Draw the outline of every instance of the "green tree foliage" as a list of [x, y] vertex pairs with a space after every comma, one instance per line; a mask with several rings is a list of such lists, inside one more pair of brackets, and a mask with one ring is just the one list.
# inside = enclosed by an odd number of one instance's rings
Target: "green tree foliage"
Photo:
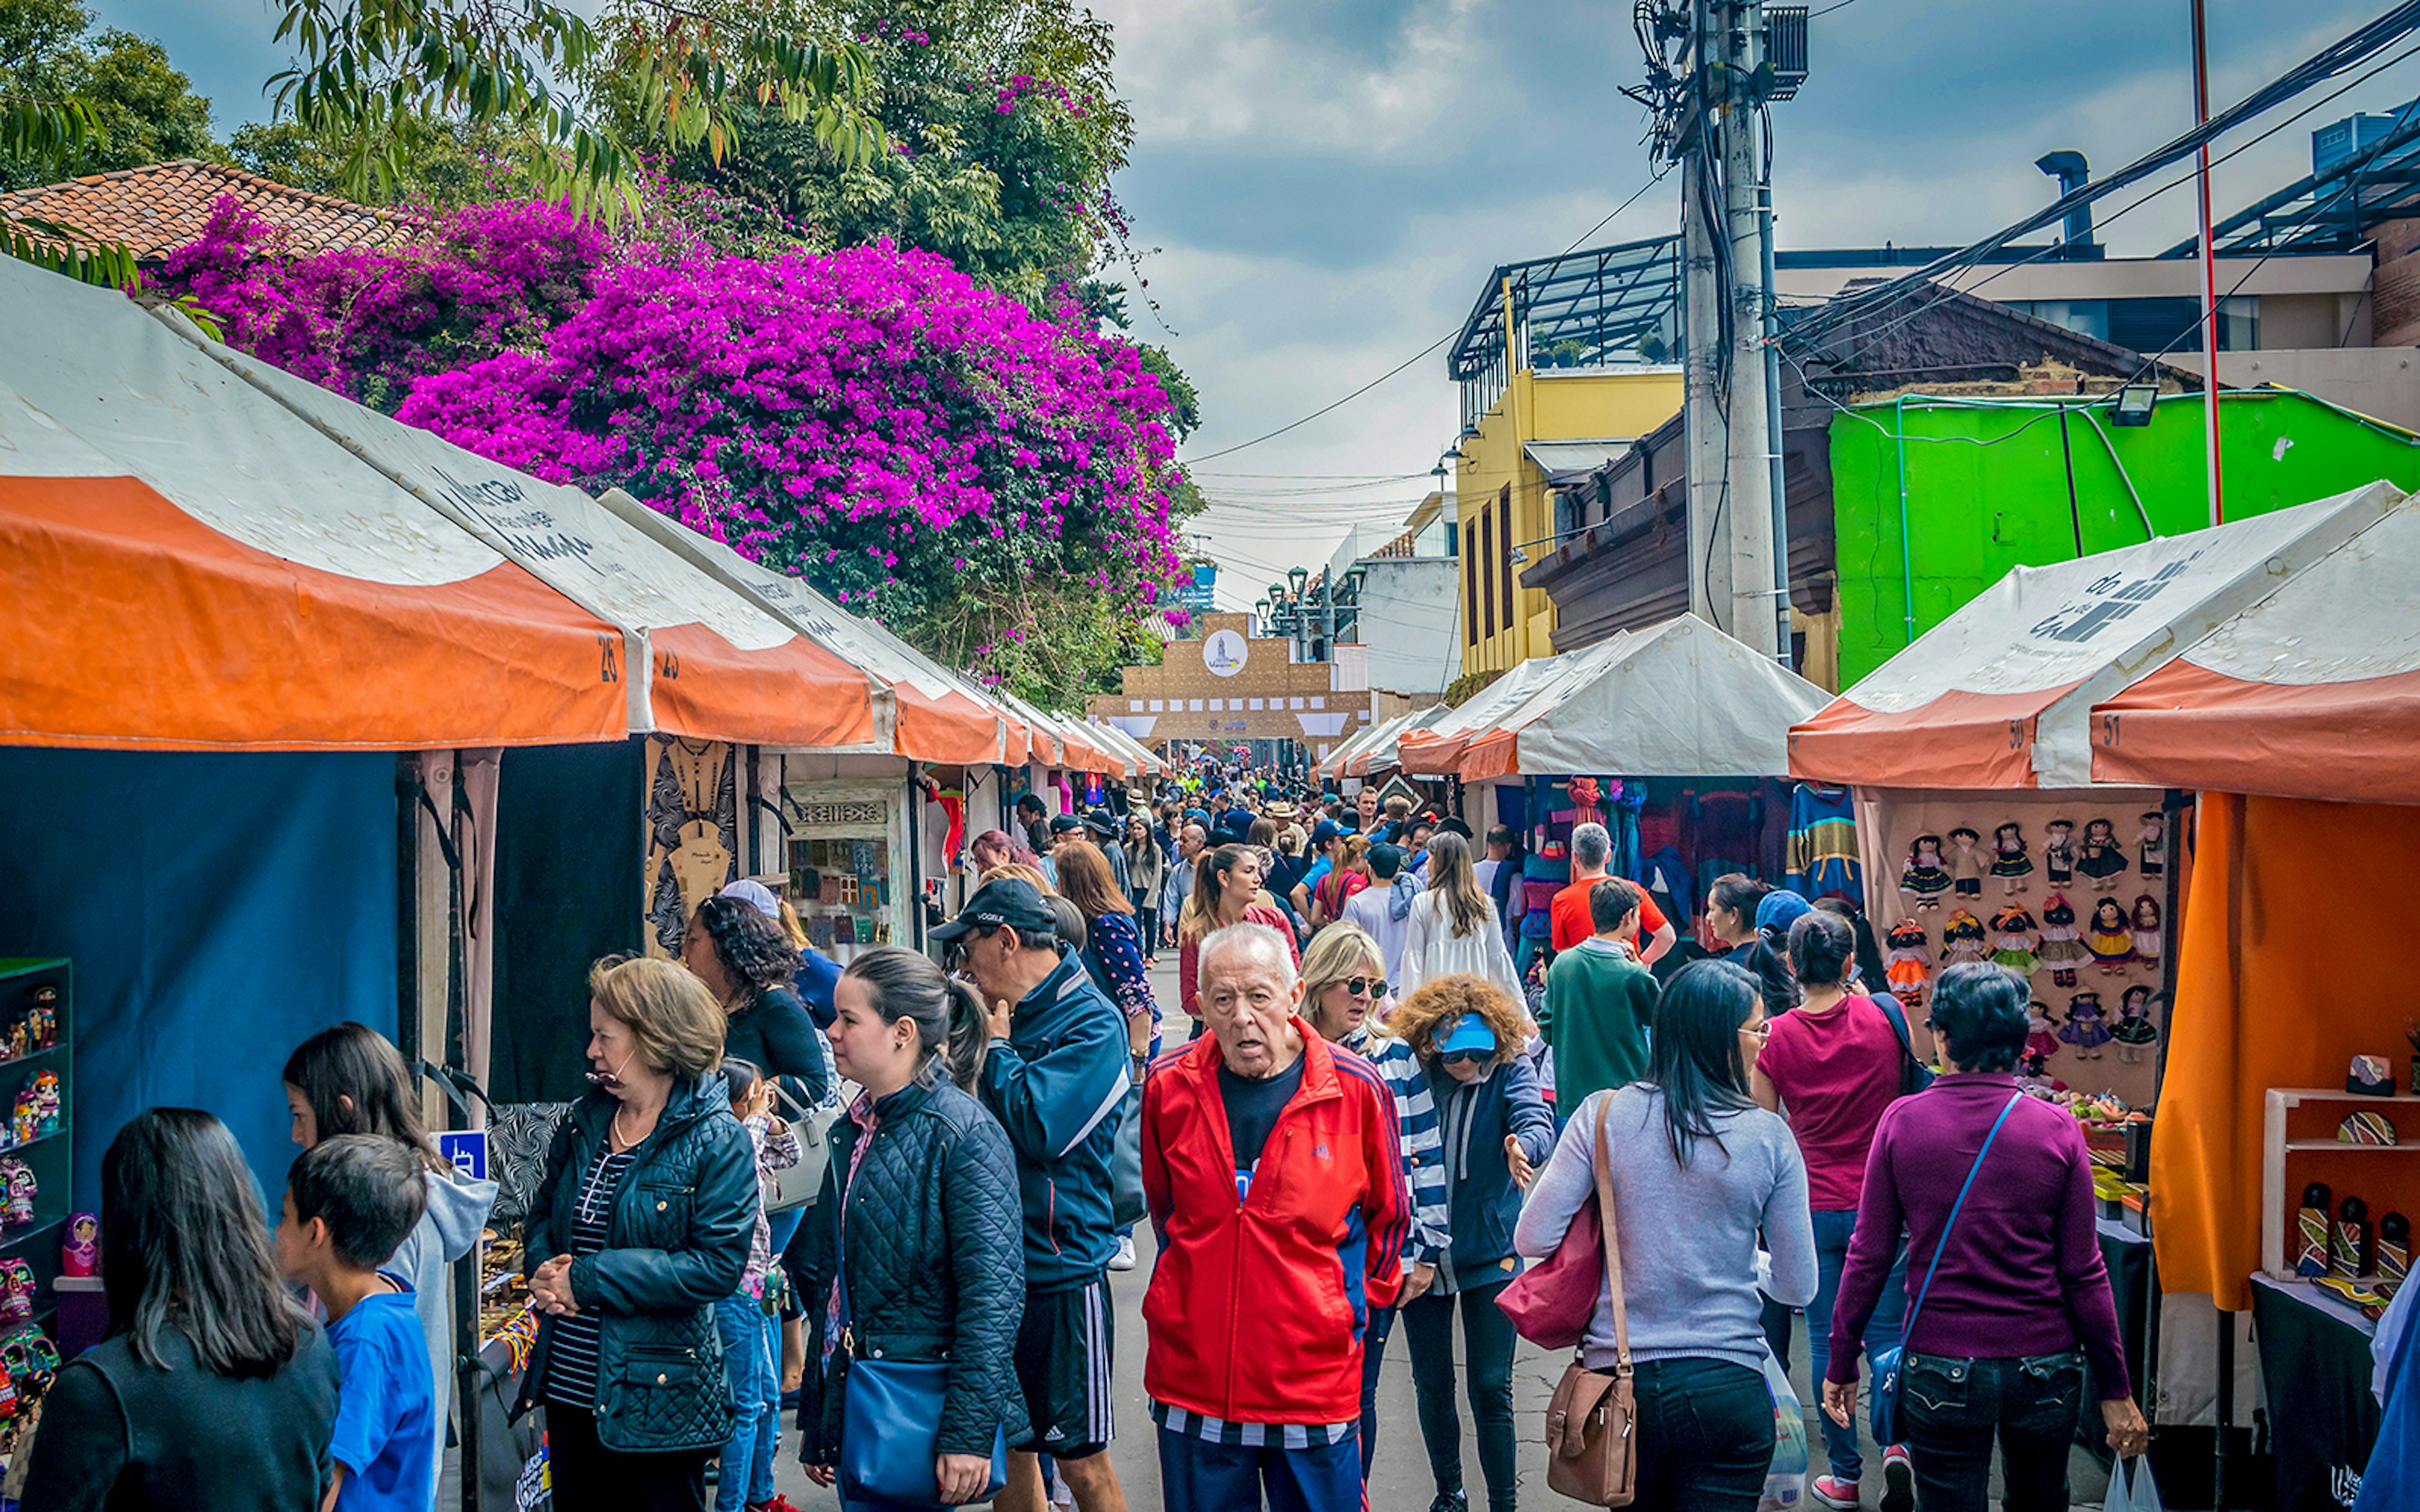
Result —
[[239, 167], [296, 188], [387, 206], [410, 206], [449, 210], [495, 199], [539, 195], [553, 174], [551, 145], [535, 131], [502, 125], [432, 121], [413, 133], [421, 146], [393, 179], [373, 185], [369, 194], [348, 196], [348, 147], [299, 121], [285, 119], [240, 127], [228, 140], [229, 156]]
[[225, 151], [211, 133], [209, 100], [194, 93], [189, 79], [174, 68], [159, 44], [121, 30], [93, 31], [94, 16], [77, 0], [0, 0], [0, 188], [16, 188], [180, 158], [225, 159]]

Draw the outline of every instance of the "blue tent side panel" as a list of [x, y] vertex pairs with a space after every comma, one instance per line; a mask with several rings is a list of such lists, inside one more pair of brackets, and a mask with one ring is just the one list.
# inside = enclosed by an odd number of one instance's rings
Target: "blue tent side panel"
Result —
[[393, 1037], [396, 1023], [396, 806], [394, 753], [196, 753], [0, 748], [0, 955], [67, 956], [73, 960], [75, 1206], [98, 1209], [101, 1158], [116, 1131], [138, 1111], [160, 1104], [203, 1107], [231, 1126], [273, 1208], [295, 1150], [278, 1072], [291, 1048], [318, 1028], [353, 1018]]

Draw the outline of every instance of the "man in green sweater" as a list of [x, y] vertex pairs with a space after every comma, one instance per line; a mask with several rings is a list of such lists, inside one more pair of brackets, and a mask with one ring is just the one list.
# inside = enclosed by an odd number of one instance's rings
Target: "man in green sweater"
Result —
[[1590, 1094], [1637, 1081], [1646, 1073], [1647, 1036], [1660, 990], [1652, 974], [1636, 957], [1640, 893], [1631, 882], [1608, 876], [1596, 882], [1588, 895], [1593, 935], [1552, 960], [1537, 1023], [1553, 1054], [1557, 1108], [1575, 1110]]

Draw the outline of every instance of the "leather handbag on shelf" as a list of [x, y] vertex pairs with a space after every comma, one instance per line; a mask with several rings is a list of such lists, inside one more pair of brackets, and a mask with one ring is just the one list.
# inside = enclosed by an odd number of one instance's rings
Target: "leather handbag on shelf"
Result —
[[1611, 1373], [1590, 1370], [1578, 1356], [1567, 1367], [1551, 1398], [1545, 1427], [1549, 1458], [1547, 1480], [1550, 1489], [1589, 1505], [1612, 1508], [1630, 1505], [1636, 1495], [1637, 1409], [1618, 1238], [1617, 1211], [1610, 1179], [1606, 1127], [1610, 1098], [1601, 1102], [1594, 1133], [1594, 1167], [1597, 1201], [1603, 1231], [1602, 1252], [1616, 1335], [1616, 1365]]

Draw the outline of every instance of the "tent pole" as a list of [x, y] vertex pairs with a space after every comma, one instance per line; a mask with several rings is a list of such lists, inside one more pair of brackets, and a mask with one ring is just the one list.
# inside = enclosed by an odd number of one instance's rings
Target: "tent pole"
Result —
[[2230, 1455], [2229, 1440], [2233, 1429], [2236, 1339], [2236, 1314], [2222, 1309], [2215, 1314], [2219, 1329], [2216, 1344], [2216, 1428], [2213, 1473], [2213, 1512], [2227, 1512], [2231, 1505], [2229, 1483]]
[[905, 900], [893, 900], [908, 919], [908, 929], [917, 949], [921, 951], [926, 948], [923, 878], [921, 847], [921, 810], [924, 795], [918, 779], [921, 773], [920, 764], [910, 761], [905, 787], [905, 830], [908, 854], [908, 892]]
[[397, 1047], [418, 1090], [421, 1081], [418, 925], [417, 906], [419, 831], [417, 753], [398, 753], [396, 779], [396, 936]]
[[2178, 943], [2181, 933], [2180, 909], [2183, 873], [2186, 856], [2181, 820], [2194, 810], [2193, 796], [2182, 790], [2167, 789], [2163, 797], [2163, 834], [2166, 852], [2164, 877], [2163, 924], [2166, 934], [2161, 967], [2161, 1032], [2155, 1062], [2153, 1103], [2155, 1111], [2162, 1088], [2173, 1028], [2175, 997], [2180, 977]]

